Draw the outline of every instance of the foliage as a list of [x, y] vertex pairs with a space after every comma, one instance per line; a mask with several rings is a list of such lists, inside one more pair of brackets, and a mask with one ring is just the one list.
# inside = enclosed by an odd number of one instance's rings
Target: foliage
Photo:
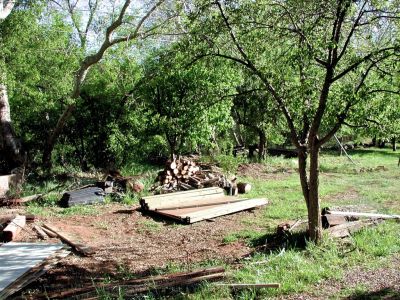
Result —
[[216, 142], [215, 137], [217, 132], [222, 132], [230, 127], [231, 121], [229, 114], [231, 102], [227, 96], [235, 88], [234, 84], [238, 79], [232, 72], [228, 64], [213, 64], [205, 62], [191, 66], [185, 66], [187, 61], [184, 55], [172, 48], [170, 49], [161, 49], [152, 54], [146, 61], [144, 65], [144, 76], [146, 80], [141, 87], [140, 92], [145, 108], [147, 119], [147, 129], [150, 135], [163, 134], [169, 146], [171, 153], [181, 153], [187, 151], [196, 151], [201, 146], [211, 147]]
[[48, 127], [54, 124], [53, 114], [59, 110], [62, 102], [66, 101], [68, 93], [72, 83], [68, 74], [72, 74], [76, 65], [76, 52], [69, 42], [71, 28], [56, 14], [44, 12], [44, 5], [37, 1], [30, 6], [21, 7], [13, 12], [5, 21], [0, 24], [0, 66], [2, 70], [0, 77], [6, 84], [8, 89], [12, 114], [17, 133], [21, 138], [24, 144], [24, 149], [29, 152], [29, 160], [34, 160], [37, 152], [41, 150], [42, 145]]

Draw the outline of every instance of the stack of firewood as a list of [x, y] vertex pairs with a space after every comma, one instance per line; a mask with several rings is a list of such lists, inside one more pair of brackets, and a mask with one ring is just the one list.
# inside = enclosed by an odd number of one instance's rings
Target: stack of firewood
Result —
[[164, 170], [160, 171], [157, 178], [158, 185], [152, 188], [161, 193], [195, 189], [207, 187], [218, 187], [225, 188], [231, 194], [237, 194], [237, 188], [235, 182], [236, 178], [227, 179], [222, 173], [219, 168], [210, 167], [209, 165], [205, 165], [207, 169], [203, 169], [195, 162], [185, 158], [178, 158], [167, 162]]

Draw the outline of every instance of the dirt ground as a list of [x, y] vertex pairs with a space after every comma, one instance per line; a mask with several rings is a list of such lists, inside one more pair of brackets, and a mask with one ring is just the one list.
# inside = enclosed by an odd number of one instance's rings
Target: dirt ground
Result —
[[[189, 264], [212, 260], [220, 260], [231, 263], [249, 254], [252, 250], [242, 242], [223, 244], [223, 239], [227, 234], [249, 227], [240, 221], [244, 218], [261, 212], [257, 210], [242, 212], [217, 218], [210, 222], [205, 221], [189, 225], [183, 225], [155, 216], [143, 215], [138, 209], [116, 204], [111, 204], [98, 207], [99, 214], [92, 216], [77, 215], [60, 217], [37, 217], [36, 223], [50, 224], [83, 244], [94, 248], [96, 252], [92, 257], [83, 257], [79, 255], [70, 255], [64, 259], [54, 268], [41, 278], [39, 283], [36, 287], [48, 290], [57, 289], [61, 284], [63, 288], [80, 286], [85, 282], [89, 283], [95, 280], [103, 280], [108, 275], [112, 277], [117, 274], [130, 273], [141, 275], [147, 274], [156, 268], [163, 268], [168, 266]], [[23, 232], [18, 241], [35, 242], [39, 241], [30, 223]], [[60, 242], [54, 238], [49, 242]]]
[[[103, 281], [107, 276], [120, 278], [128, 274], [140, 276], [148, 275], [156, 269], [171, 266], [198, 263], [216, 260], [233, 263], [250, 254], [255, 249], [249, 247], [242, 241], [224, 243], [222, 239], [231, 233], [246, 229], [265, 230], [254, 225], [250, 225], [243, 220], [260, 215], [262, 210], [247, 211], [217, 218], [211, 222], [205, 221], [189, 225], [183, 225], [167, 219], [152, 215], [143, 215], [136, 207], [113, 203], [96, 207], [97, 215], [37, 216], [36, 223], [50, 224], [74, 239], [87, 246], [93, 247], [96, 251], [92, 257], [84, 257], [78, 254], [70, 254], [36, 282], [30, 285], [28, 289], [40, 292], [82, 286], [95, 281]], [[356, 288], [363, 283], [371, 294], [363, 298], [361, 294], [348, 299], [368, 299], [376, 293], [375, 299], [400, 299], [400, 257], [395, 257], [390, 267], [373, 270], [349, 270], [341, 281], [330, 280], [322, 282], [313, 289], [316, 292], [297, 295], [282, 296], [277, 299], [317, 299], [340, 298], [340, 290]], [[241, 164], [237, 172], [241, 176], [275, 180], [291, 174], [294, 170], [277, 170], [271, 173], [263, 164]], [[32, 224], [28, 224], [18, 241], [39, 242], [38, 237], [32, 229]], [[0, 208], [1, 213], [25, 213], [22, 206], [19, 210]], [[356, 191], [349, 191], [349, 196], [357, 197]], [[329, 197], [333, 200], [342, 196], [338, 194]], [[49, 242], [59, 243], [59, 239], [50, 239]], [[390, 298], [393, 293], [399, 297]]]

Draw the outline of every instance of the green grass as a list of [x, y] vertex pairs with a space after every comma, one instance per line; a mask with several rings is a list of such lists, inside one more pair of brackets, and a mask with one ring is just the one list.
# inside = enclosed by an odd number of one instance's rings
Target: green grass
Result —
[[[306, 291], [313, 291], [313, 286], [327, 279], [340, 279], [345, 271], [357, 266], [368, 268], [375, 268], [389, 263], [392, 255], [400, 252], [400, 224], [393, 221], [386, 221], [378, 226], [364, 229], [356, 234], [346, 243], [326, 237], [321, 245], [308, 244], [301, 236], [285, 244], [279, 249], [269, 252], [257, 250], [253, 256], [240, 262], [243, 266], [238, 270], [229, 269], [230, 275], [227, 281], [238, 283], [250, 283], [277, 282], [281, 283], [281, 288], [276, 290], [272, 289], [251, 290], [234, 293], [228, 289], [215, 286], [211, 284], [204, 284], [193, 290], [180, 290], [167, 299], [265, 299], [281, 295], [300, 293]], [[330, 153], [321, 155], [321, 164], [320, 189], [321, 207], [329, 207], [350, 205], [372, 209], [385, 213], [400, 213], [400, 200], [399, 169], [397, 168], [398, 154], [394, 154], [389, 150], [364, 151], [349, 152], [356, 165], [352, 164], [346, 157]], [[252, 192], [245, 197], [267, 197], [271, 203], [255, 216], [244, 217], [241, 222], [246, 225], [248, 229], [230, 233], [223, 237], [221, 242], [228, 243], [243, 241], [251, 247], [262, 245], [272, 237], [279, 222], [307, 217], [307, 213], [297, 173], [286, 175], [282, 172], [298, 168], [294, 159], [269, 158], [266, 163], [266, 172], [279, 173], [281, 170], [283, 175], [273, 180], [266, 180], [250, 178], [238, 178], [242, 181], [250, 182], [253, 187]], [[344, 295], [366, 293], [366, 286], [358, 286], [357, 288], [343, 291]], [[230, 171], [235, 163], [229, 162], [226, 169]], [[384, 166], [385, 170], [375, 169], [379, 166]]]
[[[243, 291], [234, 293], [228, 289], [205, 283], [194, 289], [178, 289], [168, 296], [161, 294], [149, 294], [142, 297], [146, 299], [262, 299], [313, 290], [314, 285], [328, 279], [340, 279], [345, 271], [357, 266], [368, 268], [375, 268], [389, 263], [392, 256], [400, 254], [400, 224], [393, 221], [386, 221], [378, 226], [365, 229], [356, 234], [346, 243], [326, 237], [321, 245], [308, 244], [301, 235], [289, 240], [278, 249], [265, 251], [262, 245], [270, 243], [278, 224], [287, 220], [305, 219], [307, 215], [306, 207], [301, 191], [296, 160], [270, 157], [264, 163], [265, 172], [276, 174], [269, 179], [243, 177], [238, 179], [252, 184], [252, 192], [245, 197], [265, 197], [270, 201], [269, 205], [253, 214], [248, 214], [239, 221], [247, 228], [239, 231], [233, 231], [221, 238], [221, 243], [244, 242], [255, 251], [252, 257], [241, 260], [239, 269], [226, 265], [230, 276], [225, 281], [248, 283], [277, 282], [281, 283], [281, 289], [267, 289]], [[332, 152], [322, 154], [320, 160], [320, 192], [321, 207], [352, 206], [384, 213], [393, 213], [400, 214], [400, 170], [397, 166], [399, 154], [386, 149], [368, 149], [348, 152], [356, 164], [351, 163], [345, 156], [340, 156]], [[91, 206], [62, 209], [55, 206], [59, 193], [47, 195], [43, 202], [29, 206], [28, 211], [35, 214], [49, 214], [61, 216], [71, 214], [95, 214], [99, 207]], [[133, 164], [123, 169], [125, 175], [145, 172], [144, 183], [147, 188], [153, 183], [157, 170], [149, 166]], [[218, 156], [204, 160], [216, 162], [227, 172], [233, 173], [240, 163], [246, 162], [244, 158], [237, 159], [227, 156]], [[170, 265], [163, 269], [153, 270], [156, 274], [180, 271], [201, 266], [224, 264], [224, 262], [206, 261], [201, 264], [191, 265]], [[152, 220], [147, 220], [138, 224], [139, 231], [146, 233], [159, 230], [161, 224]], [[359, 285], [355, 288], [343, 290], [340, 295], [363, 294], [367, 292], [368, 287]], [[129, 194], [121, 201], [129, 205], [137, 203], [138, 196]], [[57, 183], [53, 181], [41, 186], [42, 190], [53, 190]], [[99, 290], [102, 299], [112, 299], [110, 295]], [[124, 294], [122, 290], [113, 295], [122, 299]], [[99, 227], [107, 225], [99, 223]]]

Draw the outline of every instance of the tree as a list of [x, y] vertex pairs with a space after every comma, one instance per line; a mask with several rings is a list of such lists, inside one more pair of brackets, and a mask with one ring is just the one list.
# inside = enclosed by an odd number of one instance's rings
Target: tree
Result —
[[244, 126], [255, 132], [258, 138], [258, 159], [261, 160], [265, 159], [267, 142], [267, 132], [274, 126], [275, 131], [279, 131], [279, 113], [268, 93], [262, 87], [254, 86], [254, 79], [250, 77], [242, 85], [237, 88], [237, 95], [234, 97], [232, 111], [232, 116], [236, 123]]
[[[9, 164], [7, 169], [11, 169], [19, 166], [23, 163], [23, 159], [21, 153], [21, 149], [19, 141], [17, 140], [15, 132], [12, 124], [10, 108], [6, 85], [4, 84], [5, 76], [4, 71], [0, 76], [0, 124], [1, 130], [0, 141], [0, 145], [6, 159]], [[15, 5], [15, 0], [0, 0], [0, 22], [4, 21], [10, 14], [13, 9]], [[5, 68], [5, 62], [4, 65]]]
[[[22, 147], [27, 163], [31, 163], [42, 150], [47, 130], [53, 123], [53, 115], [59, 111], [62, 100], [66, 98], [72, 82], [69, 75], [73, 74], [77, 59], [77, 48], [70, 44], [71, 27], [64, 23], [58, 13], [46, 12], [44, 4], [40, 1], [35, 3], [29, 1], [29, 5], [18, 5], [16, 10], [5, 21], [0, 24], [1, 45], [0, 58], [0, 64], [5, 63], [2, 69], [10, 100], [9, 106], [13, 114], [13, 127], [18, 136], [17, 145]], [[17, 164], [11, 158], [7, 157], [8, 170]]]
[[0, 21], [1, 21], [7, 18], [13, 9], [15, 5], [16, 1], [14, 0], [0, 0]]
[[[197, 54], [197, 58], [212, 56], [234, 61], [256, 76], [274, 100], [286, 120], [292, 142], [299, 154], [298, 160], [300, 181], [308, 212], [310, 239], [318, 243], [321, 239], [322, 233], [318, 188], [319, 184], [319, 150], [340, 128], [354, 109], [364, 101], [362, 94], [367, 80], [372, 73], [379, 72], [379, 64], [399, 56], [399, 40], [393, 37], [399, 17], [399, 10], [393, 1], [378, 2], [366, 1], [332, 0], [321, 5], [319, 1], [298, 2], [294, 1], [229, 1], [201, 2], [198, 9], [190, 17], [193, 21], [193, 39], [197, 42], [209, 45], [208, 50]], [[202, 15], [196, 19], [194, 15]]]
[[182, 153], [183, 149], [192, 150], [201, 145], [209, 145], [214, 142], [217, 131], [227, 130], [231, 123], [229, 111], [232, 104], [231, 99], [225, 96], [231, 94], [235, 87], [235, 79], [229, 65], [221, 63], [217, 66], [205, 61], [190, 67], [186, 66], [186, 55], [177, 51], [178, 44], [169, 49], [160, 49], [148, 58], [144, 63], [145, 70], [143, 75], [146, 80], [142, 85], [139, 92], [147, 110], [148, 119], [147, 128], [155, 134], [163, 134], [167, 140], [171, 155]]
[[[74, 77], [74, 84], [70, 95], [70, 99], [63, 112], [58, 119], [56, 126], [50, 133], [46, 141], [43, 153], [42, 162], [44, 168], [49, 169], [51, 166], [51, 155], [55, 144], [66, 123], [69, 119], [76, 106], [76, 101], [80, 96], [81, 87], [85, 80], [87, 74], [91, 67], [99, 62], [103, 57], [107, 50], [118, 44], [142, 39], [150, 35], [155, 33], [156, 29], [171, 18], [171, 15], [159, 22], [149, 22], [149, 19], [160, 6], [166, 2], [165, 0], [160, 0], [151, 3], [148, 9], [138, 16], [134, 14], [130, 14], [128, 9], [131, 4], [132, 0], [124, 0], [117, 16], [111, 16], [111, 21], [103, 18], [94, 25], [95, 15], [98, 8], [99, 0], [88, 1], [89, 15], [84, 25], [79, 22], [79, 11], [77, 7], [79, 1], [65, 0], [67, 10], [78, 34], [82, 51], [85, 55], [81, 60], [77, 71]], [[88, 43], [87, 35], [93, 26], [104, 26], [103, 24], [109, 22], [104, 32], [103, 39], [100, 44], [94, 51], [92, 47], [87, 47]], [[65, 8], [62, 4], [56, 2], [60, 7]]]

